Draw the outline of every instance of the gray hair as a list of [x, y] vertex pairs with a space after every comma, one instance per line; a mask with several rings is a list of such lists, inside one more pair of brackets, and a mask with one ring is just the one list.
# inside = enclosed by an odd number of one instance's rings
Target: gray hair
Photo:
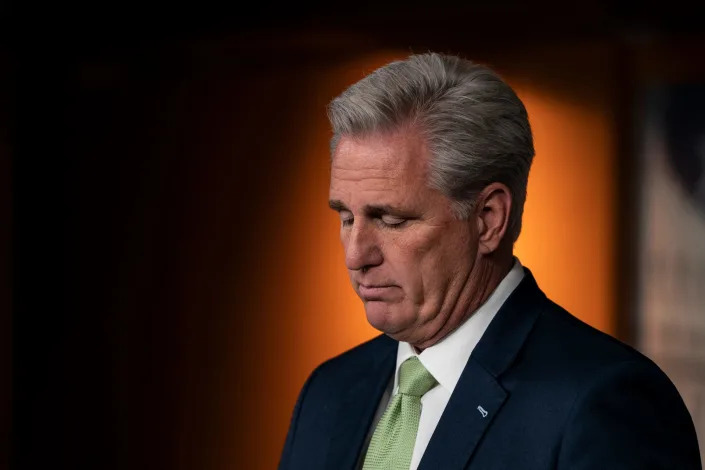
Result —
[[490, 183], [499, 182], [505, 184], [511, 192], [513, 204], [509, 218], [508, 232], [514, 242], [519, 236], [529, 170], [534, 155], [533, 140], [525, 107], [512, 88], [490, 69], [461, 58], [433, 53], [409, 56], [406, 60], [392, 62], [380, 68], [351, 86], [328, 105], [328, 116], [332, 126], [331, 156], [342, 136], [362, 136], [396, 129], [407, 123], [417, 126], [423, 133], [432, 155], [429, 170], [429, 186], [438, 190], [454, 201], [456, 215], [462, 219], [469, 217], [479, 192]]

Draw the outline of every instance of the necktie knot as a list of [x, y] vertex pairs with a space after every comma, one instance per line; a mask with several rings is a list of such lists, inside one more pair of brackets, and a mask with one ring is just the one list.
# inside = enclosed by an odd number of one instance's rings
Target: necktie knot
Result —
[[408, 358], [400, 367], [399, 376], [399, 393], [412, 396], [421, 397], [437, 384], [436, 379], [426, 369], [417, 357]]

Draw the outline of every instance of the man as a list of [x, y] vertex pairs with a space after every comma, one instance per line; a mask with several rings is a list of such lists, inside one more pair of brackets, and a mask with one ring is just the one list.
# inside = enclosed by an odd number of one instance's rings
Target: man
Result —
[[349, 88], [328, 107], [332, 125], [330, 206], [341, 215], [340, 233], [352, 286], [364, 303], [367, 319], [382, 335], [319, 366], [308, 379], [297, 401], [279, 469], [572, 469], [701, 469], [698, 448], [691, 417], [672, 383], [652, 362], [632, 349], [582, 323], [544, 296], [531, 274], [513, 255], [513, 245], [519, 235], [529, 169], [535, 151], [525, 108], [512, 89], [490, 70], [458, 58], [429, 53], [386, 65]]

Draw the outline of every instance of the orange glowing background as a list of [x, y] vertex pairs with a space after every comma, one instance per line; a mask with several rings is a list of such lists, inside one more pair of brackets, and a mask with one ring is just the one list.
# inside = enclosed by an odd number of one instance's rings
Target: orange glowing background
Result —
[[557, 101], [546, 91], [519, 88], [518, 92], [524, 101], [529, 113], [535, 140], [536, 155], [530, 175], [522, 234], [515, 248], [516, 255], [531, 269], [542, 288], [550, 298], [586, 322], [608, 333], [614, 334], [613, 290], [614, 198], [613, 178], [614, 144], [608, 118], [598, 106]]
[[527, 107], [535, 139], [536, 156], [530, 174], [523, 229], [514, 251], [549, 297], [586, 322], [634, 345], [641, 315], [638, 309], [640, 222], [641, 105], [645, 90], [653, 84], [705, 81], [705, 36], [698, 18], [666, 4], [640, 10], [584, 2], [559, 17], [554, 7], [533, 2], [445, 2], [354, 5], [255, 2], [245, 15], [237, 2], [228, 2], [230, 15], [210, 7], [182, 9], [141, 3], [139, 10], [90, 4], [93, 21], [84, 21], [84, 7], [62, 3], [48, 16], [43, 8], [27, 18], [52, 18], [35, 33], [11, 35], [0, 46], [0, 175], [0, 216], [9, 269], [0, 274], [0, 386], [0, 429], [0, 470], [8, 460], [12, 468], [197, 469], [276, 469], [297, 395], [308, 375], [322, 362], [378, 334], [367, 324], [361, 303], [350, 287], [338, 238], [339, 217], [328, 208], [329, 136], [325, 106], [348, 86], [388, 61], [430, 50], [460, 55], [492, 67], [514, 87]]
[[[262, 312], [277, 312], [277, 327], [268, 332], [281, 373], [262, 376], [264, 389], [276, 389], [276, 398], [266, 410], [267, 430], [261, 428], [258, 440], [268, 434], [267, 449], [257, 468], [274, 468], [287, 429], [289, 417], [299, 390], [309, 373], [321, 362], [379, 334], [367, 324], [362, 306], [349, 284], [338, 237], [338, 218], [327, 206], [328, 184], [328, 148], [329, 130], [323, 109], [327, 101], [366, 73], [393, 59], [407, 56], [404, 52], [391, 51], [366, 57], [320, 73], [307, 99], [311, 108], [305, 110], [305, 125], [300, 144], [289, 156], [300, 163], [296, 174], [291, 176], [292, 187], [288, 189], [287, 211], [274, 244], [286, 262], [270, 261], [277, 267], [270, 282], [284, 288], [262, 300]], [[604, 331], [613, 332], [612, 252], [613, 240], [612, 179], [614, 154], [610, 123], [599, 100], [562, 99], [566, 94], [552, 95], [551, 90], [516, 82], [505, 75], [523, 100], [528, 110], [535, 137], [536, 157], [531, 172], [522, 233], [515, 251], [524, 265], [530, 268], [547, 295], [583, 320]]]
[[[91, 468], [98, 461], [111, 463], [106, 468], [276, 469], [298, 391], [316, 365], [378, 334], [367, 324], [361, 303], [349, 285], [338, 235], [338, 216], [328, 208], [329, 128], [325, 112], [327, 103], [351, 84], [390, 60], [407, 56], [410, 50], [377, 49], [357, 36], [339, 36], [333, 45], [303, 34], [288, 41], [273, 39], [272, 52], [257, 38], [242, 37], [233, 44], [219, 40], [136, 48], [132, 55], [81, 60], [65, 66], [49, 93], [58, 110], [47, 139], [28, 132], [24, 146], [43, 156], [41, 173], [31, 157], [16, 160], [25, 182], [20, 191], [23, 243], [17, 245], [24, 264], [18, 275], [17, 315], [13, 317], [13, 361], [20, 366], [14, 390], [15, 454], [21, 468]], [[497, 69], [516, 89], [527, 106], [535, 137], [536, 155], [530, 177], [523, 229], [515, 251], [550, 297], [587, 322], [609, 333], [615, 333], [615, 278], [616, 160], [613, 77], [606, 65], [606, 47], [573, 45], [533, 51], [461, 54]], [[277, 57], [263, 66], [262, 56]]]

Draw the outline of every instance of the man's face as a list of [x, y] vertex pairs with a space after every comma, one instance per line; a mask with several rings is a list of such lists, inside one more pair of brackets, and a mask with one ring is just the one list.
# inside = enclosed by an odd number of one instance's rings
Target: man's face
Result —
[[470, 220], [457, 220], [452, 211], [451, 199], [427, 186], [428, 151], [422, 138], [413, 130], [402, 130], [361, 138], [342, 137], [332, 159], [329, 205], [340, 214], [341, 223], [340, 234], [345, 253], [345, 261], [353, 287], [364, 304], [368, 320], [372, 326], [399, 340], [421, 345], [445, 326], [455, 308], [466, 303], [464, 290], [477, 257], [477, 226]]

